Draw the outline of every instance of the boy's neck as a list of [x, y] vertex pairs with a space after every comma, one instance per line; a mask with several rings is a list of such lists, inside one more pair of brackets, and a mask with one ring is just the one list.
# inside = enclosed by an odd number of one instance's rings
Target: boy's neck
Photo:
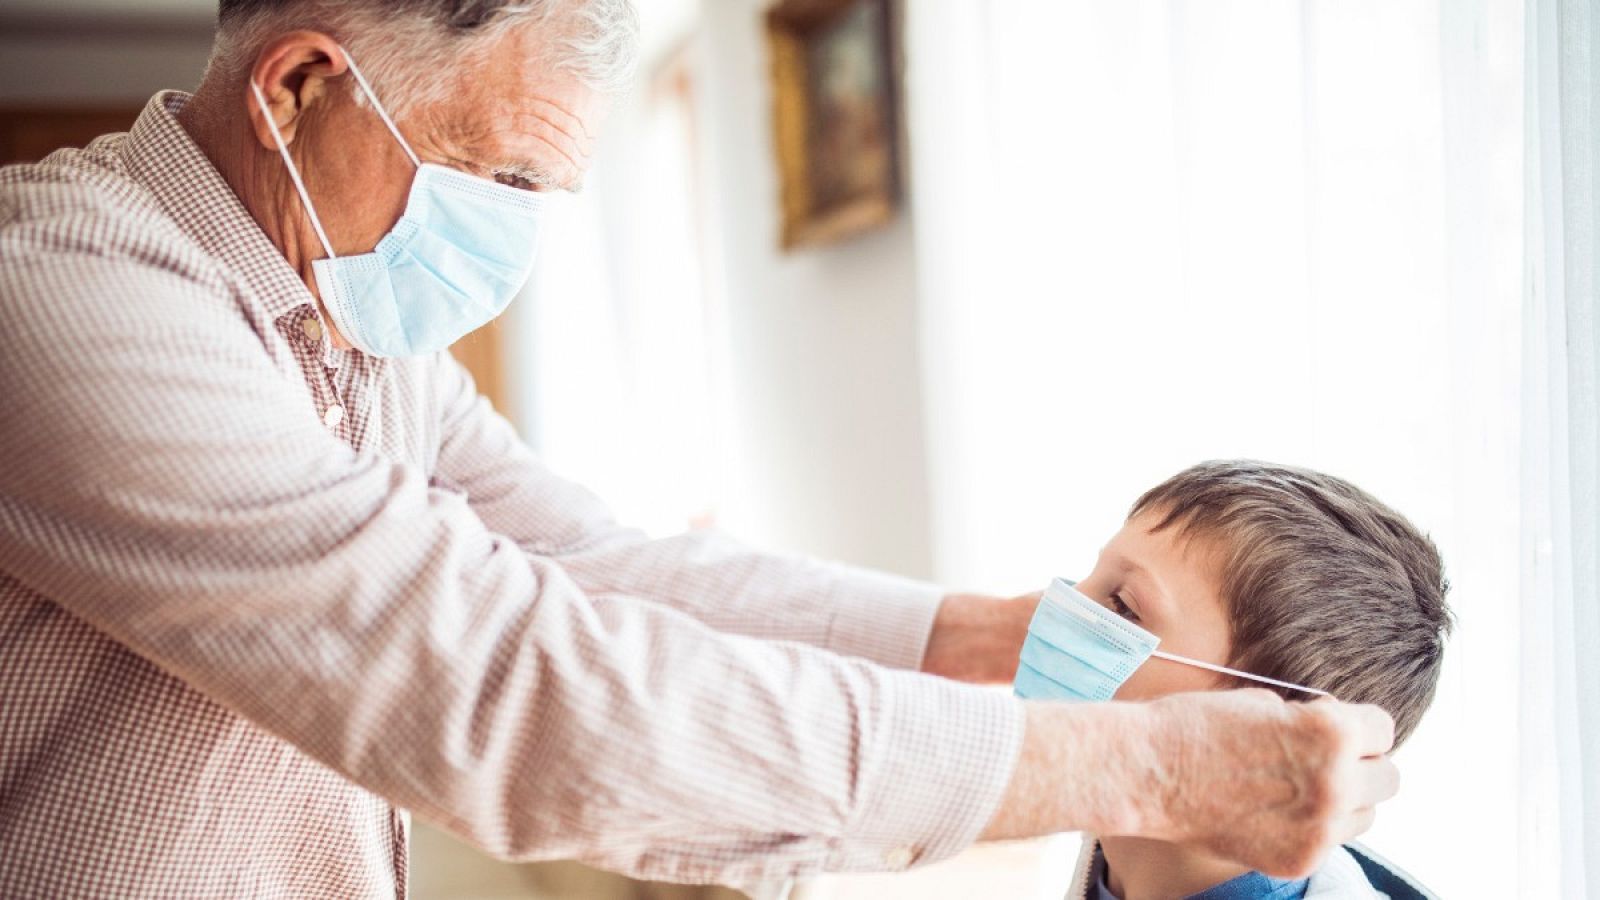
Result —
[[1248, 868], [1181, 845], [1141, 838], [1114, 837], [1101, 839], [1101, 848], [1108, 866], [1107, 887], [1122, 900], [1177, 900], [1250, 872]]

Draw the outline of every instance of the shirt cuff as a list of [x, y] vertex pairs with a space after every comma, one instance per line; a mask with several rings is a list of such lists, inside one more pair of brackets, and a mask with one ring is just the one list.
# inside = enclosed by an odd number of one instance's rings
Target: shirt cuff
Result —
[[940, 587], [896, 575], [835, 563], [828, 624], [823, 647], [838, 654], [864, 659], [889, 668], [915, 671], [920, 669], [938, 609], [947, 592]]
[[1025, 728], [1024, 704], [1002, 688], [972, 686], [910, 673], [888, 673], [898, 683], [885, 693], [890, 702], [885, 719], [886, 729], [860, 782], [865, 793], [848, 831], [825, 866], [829, 871], [896, 871], [950, 857], [974, 843], [997, 810], [1016, 767]]

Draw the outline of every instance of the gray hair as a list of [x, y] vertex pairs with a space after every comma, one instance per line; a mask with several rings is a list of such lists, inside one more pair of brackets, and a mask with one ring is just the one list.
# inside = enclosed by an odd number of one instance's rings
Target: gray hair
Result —
[[[300, 27], [327, 31], [349, 50], [394, 116], [447, 98], [455, 87], [452, 79], [438, 75], [481, 62], [487, 49], [510, 28], [537, 27], [548, 32], [544, 44], [545, 62], [582, 80], [593, 89], [614, 95], [630, 87], [637, 62], [638, 22], [631, 0], [315, 0], [221, 0], [217, 34], [206, 76], [245, 77], [259, 47], [275, 34]], [[355, 91], [357, 102], [365, 102], [361, 92]]]

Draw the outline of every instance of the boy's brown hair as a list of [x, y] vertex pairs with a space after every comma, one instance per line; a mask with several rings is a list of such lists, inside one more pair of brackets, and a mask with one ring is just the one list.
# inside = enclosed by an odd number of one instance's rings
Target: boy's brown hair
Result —
[[[1399, 514], [1346, 481], [1313, 471], [1252, 461], [1212, 461], [1189, 468], [1145, 493], [1134, 505], [1129, 518], [1149, 511], [1158, 516], [1155, 531], [1177, 526], [1183, 535], [1209, 544], [1221, 562], [1223, 599], [1229, 611], [1232, 633], [1231, 667], [1328, 691], [1342, 701], [1378, 704], [1395, 719], [1397, 745], [1411, 733], [1434, 696], [1451, 619], [1445, 600], [1448, 584], [1436, 545]], [[1305, 699], [1299, 692], [1282, 691], [1286, 698]]]

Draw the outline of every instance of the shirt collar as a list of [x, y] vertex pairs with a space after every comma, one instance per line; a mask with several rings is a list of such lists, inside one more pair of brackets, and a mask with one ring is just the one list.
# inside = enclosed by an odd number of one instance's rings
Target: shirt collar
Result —
[[[1305, 895], [1309, 882], [1303, 879], [1299, 880], [1271, 878], [1258, 872], [1248, 872], [1190, 896], [1186, 900], [1297, 900]], [[1090, 888], [1096, 900], [1119, 900], [1108, 887], [1108, 866], [1098, 842], [1093, 851], [1090, 870]]]
[[176, 116], [192, 96], [181, 91], [164, 91], [152, 97], [130, 131], [123, 150], [130, 173], [150, 191], [160, 205], [182, 230], [253, 289], [269, 317], [275, 320], [308, 305], [315, 309], [314, 299], [304, 282], [266, 235], [206, 156], [179, 123]]

